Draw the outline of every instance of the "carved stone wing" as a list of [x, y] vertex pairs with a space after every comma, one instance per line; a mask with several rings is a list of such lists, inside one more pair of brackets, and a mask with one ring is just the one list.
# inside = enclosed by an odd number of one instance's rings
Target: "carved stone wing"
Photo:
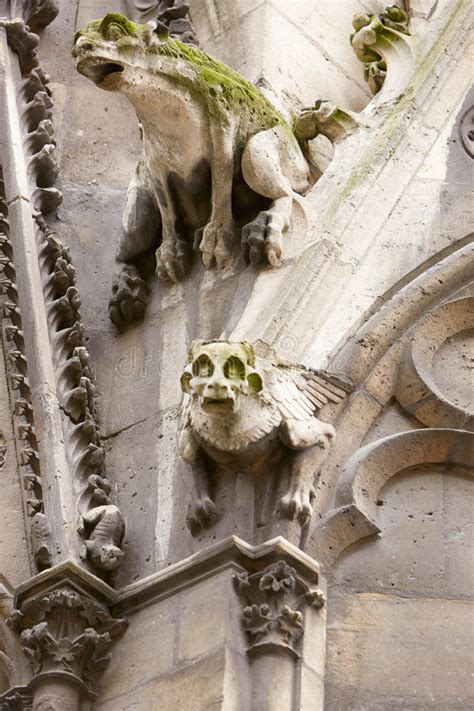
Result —
[[266, 370], [266, 381], [269, 392], [277, 405], [284, 419], [308, 420], [314, 417], [317, 411], [329, 402], [338, 403], [345, 397], [350, 389], [349, 385], [332, 376], [320, 371], [305, 371], [280, 367], [271, 367]]

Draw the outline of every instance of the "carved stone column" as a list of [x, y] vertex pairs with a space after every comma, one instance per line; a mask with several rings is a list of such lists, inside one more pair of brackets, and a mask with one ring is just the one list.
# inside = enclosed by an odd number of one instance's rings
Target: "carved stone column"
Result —
[[[251, 663], [252, 683], [252, 708], [256, 711], [283, 711], [301, 707], [303, 639], [306, 619], [324, 606], [325, 598], [323, 591], [310, 584], [318, 579], [316, 564], [311, 576], [303, 576], [282, 557], [278, 561], [253, 573], [244, 573], [234, 577], [236, 588], [246, 604], [242, 613], [242, 624], [248, 640], [247, 654]], [[313, 687], [313, 709], [322, 708], [322, 689]], [[324, 620], [320, 614], [317, 624], [323, 631]], [[324, 646], [319, 652], [324, 658]], [[320, 638], [324, 642], [324, 631]]]
[[104, 689], [115, 689], [125, 707], [140, 695], [141, 709], [154, 708], [157, 702], [164, 709], [182, 708], [189, 710], [220, 708], [231, 711], [323, 711], [323, 674], [325, 659], [325, 609], [318, 563], [281, 536], [254, 547], [237, 536], [231, 536], [120, 590], [112, 613], [130, 618], [130, 628], [123, 640], [127, 654], [117, 653], [103, 680]]
[[37, 576], [19, 589], [16, 595], [16, 611], [9, 620], [9, 624], [20, 636], [22, 647], [31, 664], [34, 676], [27, 689], [34, 711], [74, 711], [85, 708], [96, 698], [96, 683], [110, 662], [110, 650], [115, 639], [125, 631], [127, 624], [125, 620], [113, 618], [106, 605], [114, 600], [114, 593], [109, 587], [70, 562]]

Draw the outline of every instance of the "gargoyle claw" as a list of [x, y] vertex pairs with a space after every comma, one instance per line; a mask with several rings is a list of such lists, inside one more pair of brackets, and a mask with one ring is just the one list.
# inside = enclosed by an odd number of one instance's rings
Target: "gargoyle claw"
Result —
[[205, 228], [196, 232], [196, 242], [198, 243], [203, 263], [206, 269], [210, 269], [214, 262], [217, 271], [224, 269], [231, 263], [232, 255], [232, 247], [234, 236], [233, 228], [228, 228], [220, 225], [216, 225], [209, 223]]
[[207, 495], [198, 499], [195, 503], [190, 505], [186, 521], [189, 529], [193, 536], [197, 535], [203, 530], [212, 525], [218, 518], [218, 513], [215, 504]]
[[295, 490], [285, 495], [280, 501], [278, 505], [278, 514], [282, 517], [287, 518], [290, 520], [298, 519], [299, 523], [303, 526], [311, 520], [313, 513], [312, 501], [313, 501], [315, 494], [314, 488], [301, 483]]
[[269, 211], [263, 211], [251, 222], [242, 228], [242, 243], [244, 258], [247, 264], [251, 264], [255, 266], [265, 262], [273, 266], [277, 266], [281, 263], [282, 249], [282, 233], [286, 226], [283, 221], [281, 215], [275, 212]]
[[114, 281], [112, 287], [112, 296], [109, 302], [109, 317], [116, 327], [121, 330], [128, 324], [134, 323], [142, 319], [144, 315], [149, 295], [149, 288], [145, 282], [140, 276], [136, 268], [131, 265], [124, 265]]
[[156, 252], [156, 273], [159, 279], [164, 283], [168, 285], [180, 282], [185, 276], [188, 270], [190, 262], [190, 250], [188, 245], [182, 240], [177, 240], [176, 243], [165, 243], [160, 246]]

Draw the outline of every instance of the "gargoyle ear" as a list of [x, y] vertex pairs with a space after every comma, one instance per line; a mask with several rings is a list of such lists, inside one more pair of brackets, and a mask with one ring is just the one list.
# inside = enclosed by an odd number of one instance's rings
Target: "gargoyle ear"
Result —
[[158, 36], [160, 40], [167, 40], [169, 37], [169, 30], [167, 26], [159, 20], [155, 20], [155, 24], [154, 33]]
[[261, 377], [257, 372], [253, 372], [247, 376], [247, 380], [252, 392], [257, 393], [261, 391], [263, 386]]
[[241, 344], [247, 356], [248, 363], [252, 368], [255, 364], [255, 352], [252, 345], [248, 342], [244, 341]]
[[190, 395], [194, 392], [193, 391], [190, 385], [190, 382], [192, 378], [192, 373], [185, 371], [181, 377], [180, 382], [182, 391]]
[[201, 349], [204, 343], [204, 341], [200, 339], [196, 339], [192, 341], [188, 354], [188, 359], [191, 364], [195, 359], [198, 353]]

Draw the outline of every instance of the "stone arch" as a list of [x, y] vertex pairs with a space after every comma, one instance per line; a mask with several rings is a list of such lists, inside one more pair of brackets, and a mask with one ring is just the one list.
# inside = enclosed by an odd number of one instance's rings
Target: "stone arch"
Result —
[[380, 532], [377, 522], [377, 503], [378, 493], [391, 478], [400, 473], [421, 465], [432, 464], [462, 465], [474, 474], [474, 434], [463, 430], [439, 429], [432, 428], [405, 432], [383, 438], [360, 449], [349, 459], [341, 475], [337, 488], [334, 509], [324, 516], [316, 526], [307, 547], [308, 552], [319, 561], [323, 569], [333, 564], [345, 549], [357, 541]]

